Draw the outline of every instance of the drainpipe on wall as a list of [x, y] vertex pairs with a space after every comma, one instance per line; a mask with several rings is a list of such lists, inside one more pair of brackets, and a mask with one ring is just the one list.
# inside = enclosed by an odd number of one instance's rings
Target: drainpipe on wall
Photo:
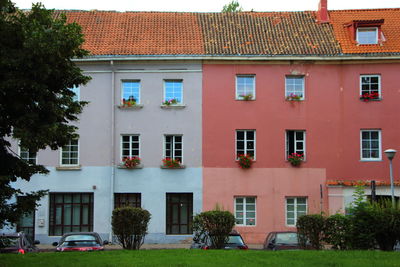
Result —
[[112, 60], [110, 61], [111, 73], [111, 167], [110, 188], [110, 212], [109, 223], [110, 227], [109, 238], [109, 242], [112, 242], [112, 227], [111, 223], [112, 211], [114, 206], [114, 202], [115, 172], [115, 143], [114, 139], [115, 131], [115, 80], [114, 61]]

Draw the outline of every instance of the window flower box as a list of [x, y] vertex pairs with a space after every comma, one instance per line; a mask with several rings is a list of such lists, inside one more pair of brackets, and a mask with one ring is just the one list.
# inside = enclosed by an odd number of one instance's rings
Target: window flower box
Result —
[[239, 156], [238, 154], [238, 158], [237, 162], [240, 168], [244, 169], [248, 169], [251, 168], [252, 164], [253, 164], [254, 160], [252, 156], [248, 154], [240, 154]]
[[162, 163], [161, 168], [166, 169], [181, 169], [185, 168], [185, 166], [181, 164], [182, 163], [178, 160], [170, 158], [164, 158], [163, 160], [162, 158]]
[[371, 101], [371, 100], [375, 101], [380, 100], [380, 96], [378, 92], [374, 92], [370, 93], [365, 93], [360, 96], [360, 100], [364, 101], [365, 102]]
[[304, 159], [304, 155], [303, 154], [295, 153], [291, 153], [288, 157], [288, 161], [290, 162], [292, 166], [296, 167], [300, 166]]
[[162, 101], [162, 105], [167, 106], [175, 105], [179, 104], [179, 101], [177, 99], [173, 98], [172, 99], [166, 100], [163, 102]]
[[139, 157], [135, 156], [133, 157], [127, 157], [123, 158], [121, 166], [122, 168], [131, 169], [139, 168], [141, 161], [141, 159]]
[[303, 97], [302, 95], [297, 95], [292, 93], [290, 94], [287, 96], [286, 95], [286, 100], [289, 101], [301, 101]]
[[249, 101], [250, 101], [254, 99], [252, 94], [250, 92], [249, 94], [244, 95], [240, 95], [238, 96], [242, 99], [240, 100]]
[[143, 105], [137, 104], [137, 100], [133, 97], [132, 96], [127, 99], [122, 99], [121, 103], [118, 107], [122, 109], [138, 109], [143, 107]]

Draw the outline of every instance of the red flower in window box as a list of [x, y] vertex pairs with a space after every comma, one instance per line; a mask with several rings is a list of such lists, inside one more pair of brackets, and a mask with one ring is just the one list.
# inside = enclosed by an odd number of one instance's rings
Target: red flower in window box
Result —
[[123, 158], [123, 166], [127, 168], [134, 168], [140, 164], [141, 163], [141, 159], [139, 157], [135, 156], [133, 157], [127, 157]]
[[293, 165], [291, 166], [296, 166], [296, 167], [300, 165], [304, 159], [304, 155], [299, 153], [291, 153], [288, 157], [288, 161]]
[[131, 96], [127, 99], [122, 99], [122, 106], [125, 107], [131, 107], [136, 105], [136, 99], [132, 96]]
[[289, 101], [300, 101], [302, 97], [302, 95], [297, 95], [293, 93], [290, 93], [287, 97], [286, 95], [286, 100]]
[[246, 169], [250, 168], [253, 162], [254, 161], [252, 156], [248, 154], [242, 154], [238, 155], [238, 160], [237, 162], [240, 168], [245, 169]]
[[163, 167], [170, 168], [181, 168], [182, 165], [181, 164], [179, 160], [178, 159], [166, 158], [162, 160], [163, 164]]
[[374, 92], [370, 93], [365, 93], [360, 96], [360, 99], [364, 101], [365, 102], [367, 102], [371, 100], [377, 100], [381, 97], [380, 96], [378, 92]]

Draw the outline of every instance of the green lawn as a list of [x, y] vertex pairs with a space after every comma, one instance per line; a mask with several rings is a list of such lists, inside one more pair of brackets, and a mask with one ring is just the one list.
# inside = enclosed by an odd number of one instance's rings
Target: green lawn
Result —
[[58, 253], [52, 252], [20, 255], [12, 254], [0, 254], [0, 266], [14, 267], [17, 266], [38, 266], [42, 267], [49, 266], [53, 267], [58, 266], [67, 266], [71, 267], [86, 266], [116, 266], [120, 267], [125, 266], [286, 266], [290, 267], [301, 266], [358, 266], [362, 267], [371, 266], [400, 266], [400, 252], [364, 251], [282, 251], [276, 252], [256, 250], [240, 251], [193, 250], [175, 249], [173, 250], [152, 250], [126, 251], [122, 250], [98, 252], [80, 252]]

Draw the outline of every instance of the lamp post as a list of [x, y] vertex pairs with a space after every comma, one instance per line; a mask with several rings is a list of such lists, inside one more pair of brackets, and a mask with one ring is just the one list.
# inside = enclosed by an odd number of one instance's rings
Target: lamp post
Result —
[[394, 209], [395, 205], [394, 190], [393, 172], [392, 167], [392, 161], [397, 151], [393, 149], [388, 149], [384, 151], [384, 152], [389, 160], [390, 164], [390, 176], [391, 192], [392, 206]]

